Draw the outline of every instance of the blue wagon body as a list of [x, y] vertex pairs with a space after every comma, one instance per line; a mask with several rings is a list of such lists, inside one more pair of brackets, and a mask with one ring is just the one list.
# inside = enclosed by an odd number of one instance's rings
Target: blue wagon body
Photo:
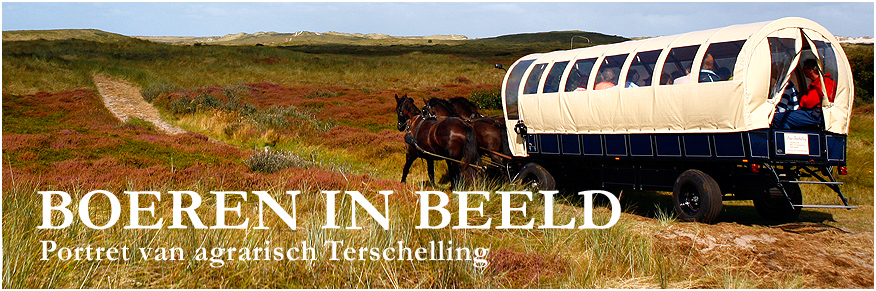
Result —
[[[549, 156], [599, 158], [641, 160], [681, 160], [700, 161], [707, 160], [745, 163], [752, 162], [783, 162], [806, 163], [840, 166], [845, 164], [846, 135], [823, 132], [763, 129], [745, 132], [731, 133], [677, 134], [527, 134], [525, 140], [525, 144], [528, 154], [533, 157]], [[802, 134], [807, 136], [808, 154], [786, 153], [784, 139], [786, 134]]]

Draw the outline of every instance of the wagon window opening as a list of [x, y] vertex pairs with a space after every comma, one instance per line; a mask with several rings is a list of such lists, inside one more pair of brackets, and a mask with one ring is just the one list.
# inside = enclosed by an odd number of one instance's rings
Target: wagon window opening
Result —
[[519, 62], [511, 71], [507, 80], [505, 90], [505, 102], [507, 114], [507, 118], [514, 120], [518, 119], [518, 110], [517, 106], [518, 98], [518, 93], [523, 76], [526, 70], [530, 67], [534, 60], [525, 60]]
[[[835, 82], [837, 81], [836, 77], [838, 71], [836, 55], [830, 43], [822, 41], [814, 41], [819, 57], [823, 63], [823, 77], [827, 79], [828, 78]], [[829, 86], [825, 88], [833, 89], [828, 92], [828, 96], [836, 96], [836, 86]], [[829, 100], [832, 102], [834, 100]]]
[[541, 64], [536, 64], [534, 68], [531, 71], [528, 77], [525, 85], [523, 94], [536, 94], [538, 90], [538, 86], [542, 75], [548, 63], [543, 63]]
[[625, 80], [625, 87], [629, 88], [632, 87], [646, 87], [651, 86], [654, 69], [658, 58], [662, 50], [654, 50], [656, 51], [639, 52], [633, 59]]
[[690, 83], [690, 70], [692, 66], [693, 60], [700, 45], [672, 48], [667, 57], [661, 72], [661, 85], [669, 85]]
[[781, 90], [784, 88], [777, 88], [780, 82], [790, 72], [793, 59], [796, 55], [796, 40], [792, 38], [768, 37], [767, 39], [769, 44], [771, 55], [770, 92], [769, 98], [774, 98], [778, 94], [777, 90]]
[[577, 60], [574, 64], [570, 72], [566, 82], [565, 88], [565, 92], [580, 91], [586, 90], [588, 83], [587, 83], [592, 69], [596, 62], [596, 58], [592, 58], [590, 59], [585, 59]]
[[731, 80], [737, 58], [745, 41], [735, 41], [718, 43], [714, 43], [709, 46], [702, 63], [699, 78], [699, 82], [715, 82]]
[[609, 56], [604, 58], [596, 77], [596, 83], [594, 86], [594, 90], [599, 90], [616, 88], [619, 78], [620, 69], [629, 54], [623, 54], [621, 55]]
[[543, 89], [543, 93], [554, 93], [558, 92], [562, 75], [569, 62], [565, 61], [563, 62], [558, 62], [554, 64], [549, 72]]

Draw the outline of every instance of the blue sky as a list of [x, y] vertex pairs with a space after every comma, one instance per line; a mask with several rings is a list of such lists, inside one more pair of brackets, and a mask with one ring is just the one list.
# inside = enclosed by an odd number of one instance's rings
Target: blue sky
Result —
[[253, 33], [261, 31], [292, 32], [304, 30], [318, 32], [335, 31], [349, 33], [383, 33], [396, 36], [418, 36], [438, 34], [457, 34], [478, 38], [518, 33], [569, 30], [582, 30], [629, 37], [668, 35], [731, 25], [771, 20], [789, 16], [805, 17], [820, 23], [837, 36], [874, 36], [874, 2], [805, 2], [801, 3], [785, 2], [760, 3], [756, 2], [721, 2], [715, 3], [681, 2], [666, 3], [650, 2], [561, 2], [557, 3], [531, 2], [292, 2], [242, 3], [220, 2], [154, 2], [144, 3], [122, 2], [3, 2], [2, 7], [2, 30], [64, 29], [92, 28], [127, 35], [164, 36], [218, 36], [240, 32]]

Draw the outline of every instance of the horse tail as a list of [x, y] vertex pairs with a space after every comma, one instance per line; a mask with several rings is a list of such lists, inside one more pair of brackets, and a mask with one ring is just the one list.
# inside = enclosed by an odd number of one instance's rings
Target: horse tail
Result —
[[504, 124], [504, 119], [499, 120], [492, 118], [488, 120], [490, 120], [494, 126], [499, 129], [501, 141], [501, 147], [500, 152], [506, 155], [511, 156], [512, 154], [510, 150], [509, 138], [507, 128], [505, 122]]
[[[463, 162], [467, 165], [476, 165], [479, 160], [479, 154], [478, 149], [477, 138], [474, 130], [472, 126], [466, 124], [465, 129], [465, 133], [466, 139], [463, 152]], [[471, 169], [475, 169], [475, 167], [470, 167]], [[464, 171], [468, 169], [463, 169]]]
[[501, 136], [501, 152], [506, 155], [511, 156], [512, 154], [510, 150], [509, 138], [506, 127], [505, 127], [503, 123], [500, 128]]

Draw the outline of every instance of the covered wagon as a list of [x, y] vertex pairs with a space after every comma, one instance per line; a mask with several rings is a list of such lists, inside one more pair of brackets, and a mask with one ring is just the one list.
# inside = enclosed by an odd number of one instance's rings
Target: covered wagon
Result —
[[[636, 189], [670, 190], [680, 219], [711, 222], [720, 214], [723, 200], [738, 199], [754, 200], [758, 212], [769, 219], [795, 220], [802, 207], [849, 207], [832, 173], [845, 173], [846, 143], [854, 91], [850, 65], [836, 38], [822, 26], [807, 19], [793, 17], [769, 21], [577, 49], [528, 55], [516, 61], [506, 75], [502, 89], [503, 107], [511, 151], [520, 165], [519, 178], [534, 181], [542, 187], [554, 187], [554, 176], [563, 175], [579, 181], [591, 180], [603, 187], [618, 186]], [[819, 97], [811, 111], [819, 115], [819, 122], [805, 126], [777, 125], [780, 112], [801, 109], [799, 97], [815, 86]], [[844, 205], [838, 206], [803, 205], [799, 184], [822, 183], [837, 192]], [[804, 76], [803, 64], [809, 64], [816, 75]]]

